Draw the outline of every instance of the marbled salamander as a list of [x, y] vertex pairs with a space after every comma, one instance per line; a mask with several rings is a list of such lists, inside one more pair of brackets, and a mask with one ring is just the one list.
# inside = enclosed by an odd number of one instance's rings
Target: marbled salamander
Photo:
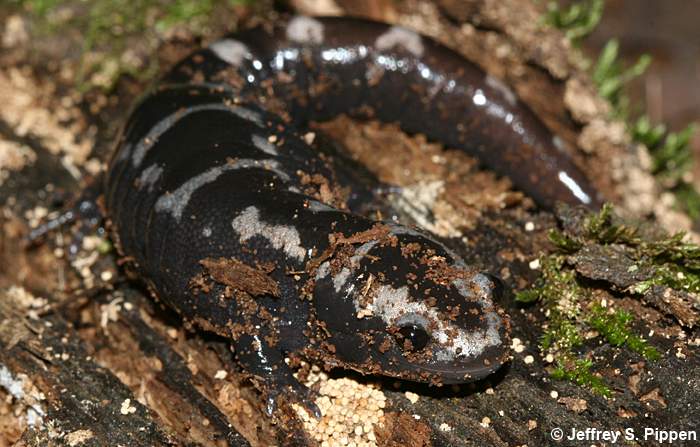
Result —
[[279, 394], [313, 408], [305, 387], [297, 382], [284, 359], [301, 357], [362, 372], [436, 383], [462, 383], [482, 378], [497, 369], [508, 357], [508, 322], [491, 302], [495, 286], [488, 276], [473, 270], [442, 244], [419, 232], [397, 225], [379, 223], [322, 202], [310, 194], [307, 176], [333, 177], [332, 171], [293, 129], [309, 120], [324, 120], [343, 112], [399, 123], [406, 132], [419, 133], [479, 157], [486, 165], [503, 174], [542, 205], [550, 208], [556, 200], [597, 206], [595, 192], [572, 162], [560, 151], [554, 137], [510, 89], [447, 48], [404, 28], [357, 19], [296, 17], [272, 29], [257, 28], [226, 37], [184, 59], [136, 108], [123, 132], [106, 178], [105, 207], [120, 252], [129, 258], [155, 294], [190, 321], [233, 340], [238, 361], [268, 395], [270, 412]]

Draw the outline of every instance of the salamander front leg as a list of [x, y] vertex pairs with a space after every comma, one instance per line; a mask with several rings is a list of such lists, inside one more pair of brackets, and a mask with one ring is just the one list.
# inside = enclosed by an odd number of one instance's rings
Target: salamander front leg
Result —
[[104, 233], [104, 228], [100, 228], [100, 224], [104, 221], [104, 215], [98, 204], [99, 198], [102, 192], [102, 182], [100, 177], [87, 186], [80, 194], [74, 202], [62, 211], [59, 215], [44, 222], [37, 227], [31, 230], [26, 239], [29, 245], [34, 245], [38, 244], [50, 233], [62, 227], [78, 222], [78, 227], [71, 231], [72, 239], [68, 249], [69, 257], [75, 257], [80, 249], [84, 238], [99, 228], [98, 232]]
[[296, 403], [304, 407], [309, 414], [317, 418], [321, 418], [321, 412], [315, 403], [316, 393], [298, 381], [293, 375], [292, 369], [288, 366], [281, 351], [269, 345], [262, 336], [255, 334], [244, 334], [236, 341], [236, 353], [239, 364], [243, 367], [244, 371], [254, 376], [256, 384], [266, 397], [266, 412], [271, 417], [277, 410], [280, 398], [288, 404]]

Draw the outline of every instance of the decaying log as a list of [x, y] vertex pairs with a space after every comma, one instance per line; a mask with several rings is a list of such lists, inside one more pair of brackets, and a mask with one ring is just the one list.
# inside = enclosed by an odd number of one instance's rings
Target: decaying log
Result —
[[[264, 414], [262, 398], [234, 366], [227, 341], [185, 326], [176, 315], [147, 296], [139, 282], [127, 279], [112, 254], [92, 255], [94, 248], [81, 254], [85, 260], [78, 271], [52, 249], [61, 248], [60, 232], [37, 249], [27, 250], [20, 241], [29, 229], [21, 215], [39, 205], [46, 206], [41, 196], [17, 194], [25, 188], [55, 180], [61, 172], [60, 184], [75, 192], [78, 188], [53, 154], [36, 146], [41, 169], [24, 168], [0, 189], [3, 208], [0, 253], [0, 444], [18, 441], [26, 445], [315, 445], [320, 428], [306, 420], [310, 432], [303, 434], [299, 423], [275, 424]], [[537, 304], [521, 308], [508, 293], [500, 303], [511, 316], [513, 335], [522, 345], [505, 368], [480, 383], [458, 387], [437, 388], [335, 371], [315, 384], [318, 389], [354, 389], [368, 405], [352, 407], [364, 418], [357, 426], [370, 428], [360, 438], [384, 446], [486, 446], [551, 445], [550, 430], [594, 427], [643, 433], [644, 428], [696, 429], [700, 408], [700, 367], [698, 356], [697, 310], [688, 296], [668, 296], [665, 290], [651, 290], [642, 301], [624, 294], [626, 276], [602, 276], [600, 266], [611, 264], [611, 248], [594, 247], [569, 261], [596, 294], [633, 312], [649, 341], [663, 356], [658, 362], [645, 361], [637, 354], [590, 338], [581, 350], [594, 360], [615, 396], [609, 400], [575, 384], [550, 380], [551, 365], [540, 354], [538, 345], [545, 316]], [[630, 179], [646, 174], [625, 138], [617, 139], [616, 124], [607, 118], [607, 109], [559, 32], [539, 26], [538, 6], [527, 0], [348, 2], [290, 2], [310, 14], [320, 4], [332, 11], [368, 16], [410, 26], [454, 47], [512, 86], [568, 144], [581, 166], [598, 173], [598, 186], [628, 214], [662, 212], [654, 186], [643, 189]], [[559, 224], [554, 215], [536, 210], [528, 199], [510, 189], [508, 181], [479, 169], [476, 160], [398, 131], [396, 126], [357, 122], [341, 117], [330, 123], [316, 123], [312, 130], [334, 140], [382, 181], [403, 186], [402, 192], [388, 197], [387, 204], [404, 222], [425, 225], [468, 260], [500, 275], [511, 289], [521, 290], [533, 284], [539, 274], [532, 261], [553, 249], [546, 232]], [[124, 95], [106, 117], [96, 118], [102, 140], [95, 154], [104, 161], [114, 128], [106, 123], [121, 121], [134, 96]], [[340, 396], [328, 396], [336, 409], [349, 417]], [[0, 136], [13, 141], [18, 138], [8, 126], [0, 126]], [[636, 445], [655, 445], [654, 441], [639, 438]], [[336, 430], [355, 430], [356, 426], [339, 424]]]
[[152, 414], [136, 400], [131, 392], [119, 379], [99, 365], [88, 353], [80, 338], [65, 320], [57, 315], [49, 315], [36, 320], [28, 318], [17, 301], [17, 293], [4, 291], [0, 295], [0, 373], [2, 384], [22, 406], [26, 423], [30, 425], [24, 433], [21, 440], [24, 444], [38, 446], [67, 443], [80, 439], [83, 445], [106, 445], [115, 444], [132, 445], [171, 444], [173, 440], [154, 420]]

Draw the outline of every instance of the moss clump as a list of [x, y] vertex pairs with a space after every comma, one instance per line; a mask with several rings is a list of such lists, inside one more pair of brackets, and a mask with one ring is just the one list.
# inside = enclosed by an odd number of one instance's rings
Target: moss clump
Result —
[[684, 211], [694, 220], [700, 219], [700, 194], [691, 184], [692, 177], [691, 172], [693, 161], [693, 156], [690, 141], [697, 128], [696, 123], [691, 123], [679, 132], [668, 132], [664, 124], [652, 125], [648, 117], [642, 115], [630, 128], [631, 133], [634, 140], [643, 144], [648, 148], [652, 157], [652, 172], [655, 176], [667, 190], [673, 193]]
[[[564, 323], [558, 323], [559, 333], [548, 329], [542, 339], [541, 347], [545, 350], [549, 349], [548, 344], [556, 343], [559, 349], [559, 353], [556, 365], [549, 375], [554, 379], [570, 381], [580, 386], [586, 387], [595, 393], [607, 397], [612, 397], [612, 392], [600, 376], [592, 372], [593, 362], [588, 359], [578, 359], [573, 356], [571, 349], [581, 345], [582, 341], [578, 332], [580, 328], [571, 320]], [[645, 340], [630, 330], [630, 325], [634, 318], [630, 313], [620, 309], [614, 310], [595, 303], [585, 312], [587, 325], [598, 332], [609, 343], [614, 346], [620, 347], [624, 346], [650, 360], [656, 360], [660, 358], [660, 353]]]
[[619, 42], [615, 39], [610, 39], [601, 52], [593, 68], [592, 78], [598, 89], [600, 95], [609, 101], [612, 106], [614, 116], [625, 119], [629, 113], [629, 98], [624, 92], [623, 87], [632, 80], [644, 74], [644, 73], [651, 63], [651, 57], [647, 54], [643, 54], [635, 63], [628, 67], [624, 67], [618, 59], [619, 53]]
[[98, 87], [108, 90], [112, 88], [119, 77], [126, 74], [142, 79], [151, 79], [158, 71], [157, 57], [153, 56], [161, 42], [176, 27], [181, 27], [196, 35], [206, 32], [211, 24], [225, 12], [240, 4], [251, 3], [251, 0], [178, 0], [174, 1], [152, 0], [95, 0], [87, 2], [78, 0], [11, 0], [7, 6], [20, 10], [29, 18], [34, 32], [46, 36], [67, 36], [77, 33], [82, 42], [75, 84], [80, 91]]
[[548, 318], [548, 324], [541, 338], [540, 346], [542, 351], [549, 351], [569, 353], [572, 349], [581, 345], [582, 340], [577, 322], [580, 315], [580, 301], [585, 295], [586, 291], [576, 282], [575, 271], [563, 269], [564, 261], [564, 256], [553, 255], [542, 258], [542, 275], [539, 279], [536, 287], [516, 293], [516, 300], [522, 303], [541, 301], [545, 306]]
[[651, 275], [629, 286], [629, 291], [642, 295], [653, 286], [660, 285], [693, 293], [700, 293], [700, 246], [687, 241], [685, 233], [681, 232], [668, 236], [643, 235], [638, 227], [615, 221], [612, 206], [606, 203], [599, 213], [591, 214], [583, 220], [582, 230], [575, 234], [551, 229], [549, 238], [561, 253], [573, 254], [587, 244], [593, 243], [601, 245], [615, 244], [623, 247], [626, 253], [634, 262], [634, 269], [651, 271]]
[[597, 394], [607, 397], [612, 397], [612, 390], [606, 385], [600, 377], [591, 372], [592, 362], [586, 359], [578, 359], [571, 362], [566, 363], [559, 361], [551, 373], [551, 377], [557, 380], [567, 380], [581, 386], [587, 387]]
[[[643, 268], [649, 276], [640, 276], [640, 282], [662, 282], [666, 285], [687, 290], [698, 286], [700, 246], [684, 242], [682, 234], [654, 239], [643, 234], [639, 227], [618, 222], [610, 205], [605, 205], [599, 213], [582, 215], [567, 207], [559, 217], [565, 224], [563, 230], [550, 231], [550, 238], [557, 251], [540, 259], [541, 275], [534, 287], [516, 294], [516, 300], [523, 303], [539, 302], [543, 305], [547, 320], [540, 342], [540, 351], [552, 355], [557, 365], [551, 373], [553, 378], [568, 380], [587, 387], [599, 394], [610, 396], [610, 391], [601, 379], [592, 372], [593, 361], [579, 358], [576, 351], [584, 344], [583, 333], [596, 333], [613, 346], [630, 349], [648, 360], [658, 359], [660, 355], [657, 350], [632, 329], [633, 317], [628, 311], [607, 307], [594, 300], [591, 290], [580, 283], [581, 278], [575, 269], [568, 265], [578, 252], [594, 245], [603, 246], [615, 246], [618, 251], [623, 247], [625, 251], [624, 260], [636, 268]], [[632, 287], [624, 289], [626, 293], [639, 293]], [[676, 272], [687, 272], [689, 276], [681, 278]]]
[[643, 242], [638, 233], [638, 229], [618, 222], [613, 222], [613, 208], [611, 204], [605, 203], [599, 213], [590, 213], [583, 219], [582, 223], [576, 232], [562, 232], [555, 229], [550, 230], [549, 235], [550, 241], [561, 251], [565, 253], [572, 253], [579, 250], [588, 242], [593, 242], [601, 244], [623, 243], [628, 244], [640, 244]]
[[662, 124], [653, 126], [647, 116], [641, 116], [631, 128], [633, 139], [646, 145], [649, 149], [653, 158], [652, 173], [658, 177], [666, 186], [672, 187], [679, 183], [692, 166], [693, 158], [690, 149], [690, 141], [696, 129], [695, 124], [691, 124], [681, 131], [676, 133], [667, 132], [666, 126]]
[[611, 345], [620, 347], [625, 346], [649, 360], [656, 360], [660, 358], [659, 352], [646, 341], [639, 336], [631, 332], [629, 327], [634, 318], [630, 313], [620, 309], [616, 310], [608, 309], [597, 303], [591, 307], [587, 322], [589, 326], [599, 332]]
[[581, 39], [589, 34], [596, 28], [602, 17], [604, 6], [604, 0], [584, 0], [571, 3], [567, 6], [563, 6], [557, 1], [550, 1], [547, 5], [547, 11], [544, 17], [544, 22], [549, 25], [553, 26], [564, 31], [568, 39], [577, 44]]

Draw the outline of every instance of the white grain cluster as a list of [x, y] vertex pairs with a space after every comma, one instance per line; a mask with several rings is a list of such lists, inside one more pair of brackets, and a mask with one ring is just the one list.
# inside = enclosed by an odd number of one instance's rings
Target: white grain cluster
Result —
[[307, 414], [298, 404], [294, 407], [302, 421], [305, 429], [309, 435], [323, 447], [377, 447], [377, 439], [375, 430], [384, 425], [384, 409], [386, 405], [386, 397], [376, 385], [361, 384], [349, 378], [331, 379], [317, 367], [313, 366], [306, 383], [307, 387], [316, 384], [319, 388], [319, 396], [315, 402], [321, 411], [323, 417], [319, 420]]

